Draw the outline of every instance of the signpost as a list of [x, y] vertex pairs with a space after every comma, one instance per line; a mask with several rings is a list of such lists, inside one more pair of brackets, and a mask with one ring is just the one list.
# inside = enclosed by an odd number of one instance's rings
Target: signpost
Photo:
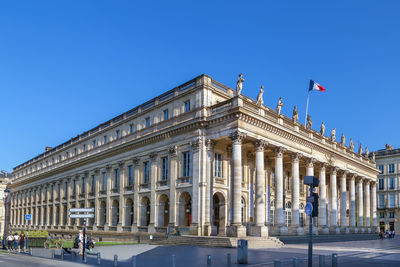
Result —
[[[307, 199], [307, 203], [305, 209], [306, 214], [309, 215], [309, 236], [308, 257], [308, 267], [312, 267], [312, 238], [313, 220], [313, 216], [318, 216], [318, 211], [317, 213], [318, 205], [318, 196], [315, 192], [314, 194], [315, 188], [316, 187], [318, 187], [319, 183], [319, 179], [313, 176], [305, 176], [304, 179], [304, 184], [305, 184], [309, 186], [309, 196], [305, 199]], [[314, 207], [316, 210], [313, 212]]]
[[70, 209], [69, 210], [69, 217], [72, 218], [83, 218], [83, 246], [82, 257], [82, 261], [85, 262], [85, 258], [86, 238], [86, 219], [89, 218], [94, 218], [94, 208], [72, 208]]
[[31, 214], [27, 214], [25, 215], [25, 219], [27, 222], [27, 235], [25, 245], [25, 249], [28, 249], [29, 247], [28, 243], [29, 239], [29, 230], [30, 222], [32, 218], [32, 215]]

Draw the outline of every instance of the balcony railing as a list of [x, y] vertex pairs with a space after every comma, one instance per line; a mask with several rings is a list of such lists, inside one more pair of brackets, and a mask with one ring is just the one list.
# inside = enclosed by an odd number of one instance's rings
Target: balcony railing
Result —
[[149, 189], [149, 184], [147, 183], [142, 183], [144, 184], [140, 184], [140, 189]]
[[129, 192], [134, 191], [134, 189], [133, 185], [129, 185], [124, 187], [125, 192]]
[[102, 195], [106, 195], [106, 190], [102, 190], [98, 192], [100, 193], [98, 194]]
[[157, 182], [159, 187], [164, 186], [168, 186], [168, 180], [162, 180]]
[[185, 184], [191, 183], [191, 178], [190, 176], [186, 176], [184, 177], [180, 177], [178, 178], [178, 182], [179, 184], [183, 184], [187, 183]]
[[118, 193], [119, 192], [119, 188], [117, 187], [113, 188], [112, 189], [112, 193]]

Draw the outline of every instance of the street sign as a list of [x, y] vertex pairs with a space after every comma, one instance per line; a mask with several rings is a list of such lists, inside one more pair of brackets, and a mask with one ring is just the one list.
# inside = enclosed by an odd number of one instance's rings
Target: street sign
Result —
[[70, 207], [69, 212], [94, 212], [94, 208], [71, 208]]
[[25, 220], [30, 221], [31, 219], [31, 214], [26, 214], [25, 216]]
[[94, 218], [94, 214], [70, 214], [69, 217], [72, 218]]
[[308, 196], [307, 198], [306, 196], [306, 201], [312, 203], [314, 202], [314, 197], [312, 196]]
[[310, 215], [313, 209], [313, 205], [310, 203], [308, 201], [305, 207], [305, 213], [308, 215]]

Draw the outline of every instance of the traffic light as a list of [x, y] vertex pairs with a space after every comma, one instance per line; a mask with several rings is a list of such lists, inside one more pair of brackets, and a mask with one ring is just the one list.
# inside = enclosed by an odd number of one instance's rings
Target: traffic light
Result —
[[314, 199], [313, 204], [312, 217], [318, 217], [318, 212], [319, 206], [318, 208], [319, 204], [318, 201], [319, 197], [317, 193], [313, 193], [312, 196]]

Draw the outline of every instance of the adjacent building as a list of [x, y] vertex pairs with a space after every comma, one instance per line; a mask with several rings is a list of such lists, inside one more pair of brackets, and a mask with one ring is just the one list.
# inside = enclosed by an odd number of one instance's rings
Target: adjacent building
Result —
[[304, 209], [306, 202], [307, 188], [303, 184], [304, 175], [316, 175], [320, 180], [318, 191], [320, 196], [319, 215], [313, 231], [323, 234], [376, 232], [376, 184], [378, 171], [373, 160], [361, 152], [355, 154], [352, 144], [348, 147], [343, 136], [340, 142], [336, 141], [334, 131], [329, 138], [324, 133], [313, 130], [310, 123], [306, 127], [298, 122], [298, 115], [295, 111], [293, 119], [281, 114], [281, 101], [276, 110], [263, 105], [262, 94], [256, 101], [240, 93], [242, 80], [238, 80], [238, 92], [205, 75], [201, 75], [148, 101], [53, 148], [47, 147], [45, 152], [14, 168], [11, 189], [11, 222], [14, 229], [25, 228], [24, 214], [32, 214], [32, 228], [45, 229], [54, 233], [75, 233], [82, 225], [82, 220], [70, 218], [68, 212], [70, 208], [93, 207], [96, 216], [88, 221], [88, 230], [98, 235], [110, 233], [132, 235], [138, 232], [166, 232], [169, 227], [179, 227], [182, 233], [197, 235], [243, 236], [247, 235], [258, 236], [296, 234], [305, 234], [307, 230]]
[[376, 163], [380, 173], [378, 176], [378, 187], [377, 191], [378, 195], [378, 209], [377, 207], [379, 228], [383, 231], [387, 230], [396, 231], [400, 230], [400, 224], [399, 220], [400, 216], [400, 189], [399, 185], [400, 179], [400, 149], [395, 149], [389, 145], [386, 145], [386, 149], [375, 151], [376, 159]]
[[[10, 217], [9, 216], [9, 210], [10, 204], [9, 202], [7, 206], [7, 209], [5, 204], [6, 196], [4, 191], [7, 186], [7, 185], [11, 179], [11, 173], [9, 173], [3, 170], [1, 170], [0, 175], [0, 236], [3, 237], [4, 233], [5, 225], [7, 225], [7, 222], [5, 221], [6, 217], [6, 212], [8, 212], [7, 217], [8, 215], [7, 221], [9, 222]], [[8, 200], [10, 199], [9, 197]]]

